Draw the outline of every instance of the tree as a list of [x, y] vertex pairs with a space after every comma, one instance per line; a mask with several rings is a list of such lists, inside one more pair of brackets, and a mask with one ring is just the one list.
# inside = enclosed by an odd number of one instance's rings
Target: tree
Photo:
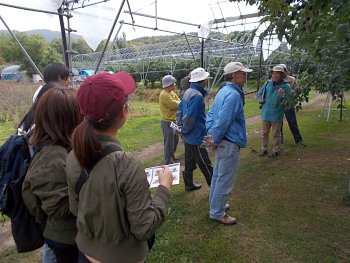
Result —
[[55, 49], [57, 53], [62, 53], [63, 51], [62, 43], [62, 39], [60, 38], [54, 38], [51, 42], [50, 46]]
[[[95, 51], [96, 52], [102, 52], [106, 43], [107, 39], [105, 39], [101, 41]], [[110, 48], [111, 43], [108, 43], [106, 50], [108, 50], [109, 46]]]
[[[350, 70], [349, 72], [350, 58], [349, 54], [350, 46], [350, 29], [349, 25], [350, 9], [350, 0], [334, 0], [330, 1], [316, 0], [235, 0], [238, 1], [244, 1], [251, 5], [257, 5], [259, 8], [259, 14], [263, 17], [260, 21], [260, 24], [268, 23], [267, 28], [260, 35], [261, 40], [270, 34], [275, 33], [281, 41], [284, 37], [292, 47], [292, 54], [290, 62], [294, 62], [291, 66], [296, 73], [303, 76], [302, 88], [296, 96], [301, 100], [305, 99], [312, 86], [321, 92], [326, 92], [330, 91], [333, 96], [337, 95], [341, 96], [341, 89], [348, 90], [350, 86]], [[300, 60], [292, 59], [299, 56]]]
[[75, 52], [76, 50], [79, 54], [83, 54], [90, 53], [92, 52], [92, 50], [87, 43], [83, 38], [79, 38], [77, 41], [75, 47], [74, 45], [74, 48], [72, 44], [72, 48]]
[[[29, 36], [23, 32], [14, 32], [16, 37], [33, 61], [34, 63], [41, 72], [43, 72], [44, 67], [48, 64], [52, 62], [62, 62], [62, 55], [55, 50], [44, 38], [41, 34], [36, 34]], [[28, 75], [34, 74], [36, 72], [27, 58], [23, 53], [11, 35], [2, 33], [0, 37], [0, 56], [7, 62], [21, 64], [21, 70], [26, 70]]]

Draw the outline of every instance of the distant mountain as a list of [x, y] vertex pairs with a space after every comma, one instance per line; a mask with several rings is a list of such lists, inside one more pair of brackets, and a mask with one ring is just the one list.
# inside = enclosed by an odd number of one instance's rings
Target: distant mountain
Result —
[[[35, 34], [39, 34], [43, 36], [47, 42], [51, 42], [54, 38], [61, 38], [61, 32], [57, 31], [53, 31], [48, 29], [38, 29], [34, 30], [24, 31], [26, 33], [31, 36], [31, 35]], [[83, 38], [82, 37], [82, 36], [77, 34], [71, 33], [71, 37], [75, 39]], [[0, 30], [0, 34], [3, 33], [8, 33], [8, 31], [6, 30]]]

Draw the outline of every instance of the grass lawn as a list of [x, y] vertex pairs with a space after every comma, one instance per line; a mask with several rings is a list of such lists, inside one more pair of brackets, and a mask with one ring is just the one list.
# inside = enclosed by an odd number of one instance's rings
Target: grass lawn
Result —
[[172, 188], [172, 195], [168, 207], [168, 216], [165, 223], [157, 232], [157, 242], [147, 258], [147, 262], [346, 262], [350, 262], [350, 215], [349, 188], [350, 166], [349, 136], [350, 128], [349, 119], [339, 124], [335, 115], [330, 122], [317, 117], [320, 111], [306, 113], [297, 120], [308, 148], [300, 148], [295, 145], [290, 132], [285, 132], [286, 143], [282, 145], [282, 155], [274, 159], [261, 157], [249, 150], [249, 145], [256, 149], [260, 147], [260, 138], [256, 138], [249, 142], [246, 148], [242, 150], [236, 184], [229, 200], [231, 207], [227, 214], [237, 217], [238, 224], [234, 226], [225, 226], [210, 220], [208, 215], [209, 207], [208, 202], [209, 189], [205, 184], [205, 178], [196, 170], [195, 181], [203, 183], [202, 189], [189, 193], [185, 193], [183, 183]]

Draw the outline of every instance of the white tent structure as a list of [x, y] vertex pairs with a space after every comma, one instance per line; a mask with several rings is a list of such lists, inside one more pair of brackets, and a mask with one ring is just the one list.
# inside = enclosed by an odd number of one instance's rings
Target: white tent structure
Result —
[[[177, 5], [176, 1], [158, 0], [150, 2], [153, 9], [152, 14], [134, 11], [135, 6], [146, 5], [145, 1], [135, 0], [40, 0], [33, 1], [21, 0], [0, 0], [0, 7], [12, 8], [47, 14], [59, 17], [65, 63], [71, 70], [75, 67], [79, 70], [86, 69], [93, 69], [95, 73], [103, 70], [105, 63], [120, 64], [122, 60], [127, 63], [132, 63], [143, 57], [151, 58], [157, 56], [176, 56], [186, 59], [193, 59], [198, 62], [198, 66], [209, 67], [211, 57], [215, 56], [225, 58], [236, 59], [239, 55], [250, 56], [258, 53], [262, 50], [265, 57], [281, 44], [278, 40], [268, 44], [267, 48], [256, 47], [257, 40], [238, 43], [234, 41], [223, 41], [209, 32], [223, 32], [229, 28], [237, 26], [241, 30], [248, 30], [248, 24], [254, 24], [251, 28], [258, 27], [258, 13], [241, 14], [241, 8], [238, 3], [233, 3], [228, 0], [209, 4], [209, 8], [213, 14], [209, 17], [207, 13], [201, 20], [191, 21], [192, 15], [183, 18], [187, 22], [158, 16], [158, 6], [162, 5], [169, 9]], [[181, 34], [186, 35], [186, 42], [178, 43], [170, 47], [169, 43], [158, 44], [142, 47], [137, 52], [131, 49], [107, 50], [107, 45], [116, 39], [122, 28], [129, 27], [136, 31], [140, 29], [160, 33]], [[100, 41], [107, 38], [106, 44], [102, 52], [81, 55], [75, 56], [70, 43], [70, 36], [71, 32], [78, 32], [84, 38], [91, 48], [95, 50]], [[204, 1], [194, 0], [190, 4], [187, 0], [187, 5], [193, 4], [201, 8], [197, 10], [183, 10], [181, 12], [190, 11], [189, 15], [200, 10], [204, 15]], [[16, 39], [3, 17], [5, 14], [0, 10], [0, 18], [12, 36]], [[189, 32], [199, 31], [197, 35], [184, 32], [183, 27]], [[114, 32], [118, 20], [120, 24], [116, 34]], [[88, 60], [93, 67], [87, 68], [85, 64]], [[125, 20], [120, 20], [121, 14], [126, 14]], [[37, 72], [42, 76], [36, 66], [32, 63]], [[31, 61], [29, 56], [22, 47], [22, 50]], [[231, 13], [225, 17], [225, 10]], [[180, 13], [177, 17], [184, 17]], [[169, 16], [168, 12], [162, 14]], [[111, 40], [114, 33], [114, 40]], [[21, 45], [17, 39], [17, 44]], [[207, 54], [206, 59], [203, 54]], [[139, 20], [141, 23], [134, 22]]]

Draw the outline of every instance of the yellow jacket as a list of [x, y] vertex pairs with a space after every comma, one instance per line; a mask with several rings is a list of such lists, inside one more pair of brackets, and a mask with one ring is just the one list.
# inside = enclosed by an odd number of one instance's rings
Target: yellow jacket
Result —
[[164, 90], [160, 93], [159, 99], [160, 111], [162, 120], [168, 122], [176, 122], [176, 114], [178, 110], [178, 106], [180, 102], [180, 100], [176, 94], [172, 91], [170, 93]]

